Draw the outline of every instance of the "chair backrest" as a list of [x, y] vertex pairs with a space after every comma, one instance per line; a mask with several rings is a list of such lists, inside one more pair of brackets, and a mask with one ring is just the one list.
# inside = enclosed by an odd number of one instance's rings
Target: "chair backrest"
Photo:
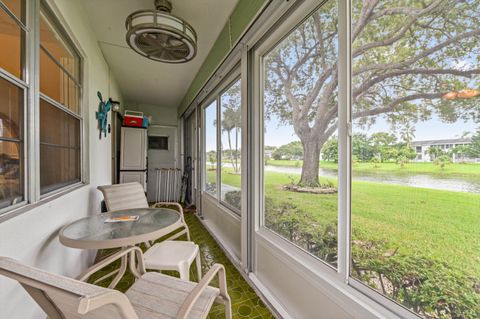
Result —
[[109, 211], [138, 208], [149, 208], [148, 202], [146, 198], [144, 190], [141, 184], [137, 182], [129, 183], [110, 185], [105, 185], [97, 187], [103, 194], [106, 206], [108, 211]]
[[115, 319], [119, 318], [126, 319], [139, 319], [131, 304], [125, 295], [120, 292], [114, 290], [96, 286], [66, 277], [47, 272], [37, 268], [27, 266], [13, 259], [5, 257], [0, 257], [0, 274], [15, 280], [19, 282], [22, 286], [46, 313], [49, 319], [63, 319], [67, 318], [82, 319], [91, 319], [96, 318]]

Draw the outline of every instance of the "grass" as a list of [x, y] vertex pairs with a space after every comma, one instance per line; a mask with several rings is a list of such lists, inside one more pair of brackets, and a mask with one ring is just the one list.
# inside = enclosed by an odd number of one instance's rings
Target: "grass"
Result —
[[[419, 188], [362, 181], [353, 181], [352, 186], [352, 228], [360, 232], [362, 237], [374, 240], [386, 240], [392, 248], [398, 248], [403, 254], [414, 255], [420, 255], [444, 261], [451, 267], [462, 268], [480, 279], [480, 208], [480, 194], [447, 191]], [[282, 189], [281, 186], [290, 183], [292, 177], [298, 179], [298, 175], [273, 172], [265, 172], [265, 194], [278, 203], [288, 202], [314, 215], [319, 223], [331, 224], [337, 221], [337, 195], [324, 195], [288, 192]], [[240, 186], [240, 179], [238, 175], [229, 174], [224, 167], [222, 177], [224, 183], [234, 186]], [[480, 169], [478, 165], [476, 175]], [[329, 179], [335, 184], [335, 180]]]
[[[438, 165], [427, 162], [409, 163], [405, 164], [403, 168], [399, 165], [395, 163], [379, 163], [377, 164], [365, 162], [358, 162], [353, 164], [353, 171], [361, 173], [366, 172], [370, 173], [379, 172], [389, 172], [403, 174], [401, 173], [413, 172], [419, 174], [431, 174], [443, 176], [460, 177], [480, 177], [480, 164], [476, 163], [461, 163], [447, 164], [443, 169]], [[267, 165], [277, 166], [294, 167], [302, 168], [303, 161], [287, 160], [268, 160]], [[337, 163], [325, 161], [320, 161], [320, 167], [327, 169], [338, 169]]]

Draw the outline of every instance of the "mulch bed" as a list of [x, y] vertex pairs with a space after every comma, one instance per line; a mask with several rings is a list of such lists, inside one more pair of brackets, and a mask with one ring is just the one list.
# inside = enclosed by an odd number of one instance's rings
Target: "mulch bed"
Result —
[[337, 189], [333, 187], [305, 187], [294, 185], [284, 185], [283, 188], [284, 190], [297, 192], [301, 193], [322, 194], [333, 194], [337, 193]]

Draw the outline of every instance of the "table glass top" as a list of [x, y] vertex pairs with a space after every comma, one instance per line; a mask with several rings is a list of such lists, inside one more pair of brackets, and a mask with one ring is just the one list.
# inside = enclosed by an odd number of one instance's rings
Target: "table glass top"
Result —
[[[180, 219], [179, 213], [171, 209], [159, 208], [146, 208], [142, 209], [133, 209], [104, 213], [81, 219], [67, 226], [63, 231], [63, 236], [72, 240], [85, 241], [104, 241], [132, 237], [151, 233], [168, 226], [172, 225]], [[121, 216], [139, 216], [138, 220], [112, 223], [104, 222], [109, 218]]]

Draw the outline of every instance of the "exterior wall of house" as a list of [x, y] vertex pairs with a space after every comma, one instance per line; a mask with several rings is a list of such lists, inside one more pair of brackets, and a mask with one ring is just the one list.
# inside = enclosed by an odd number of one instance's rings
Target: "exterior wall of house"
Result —
[[[69, 248], [61, 245], [58, 239], [58, 232], [61, 227], [79, 218], [100, 212], [101, 193], [95, 189], [98, 185], [111, 183], [111, 134], [99, 141], [95, 112], [98, 106], [97, 90], [101, 91], [104, 97], [110, 96], [115, 100], [123, 101], [114, 79], [109, 76], [109, 68], [103, 57], [93, 32], [87, 22], [88, 17], [80, 1], [62, 0], [49, 1], [53, 8], [57, 8], [71, 33], [80, 45], [85, 55], [86, 78], [84, 79], [85, 97], [83, 107], [88, 108], [88, 114], [84, 119], [89, 123], [87, 136], [89, 144], [89, 184], [83, 186], [55, 199], [36, 204], [27, 211], [19, 215], [0, 223], [0, 255], [12, 257], [30, 265], [36, 266], [49, 271], [71, 277], [75, 277], [91, 263], [94, 252]], [[19, 285], [11, 280], [0, 277], [0, 317], [12, 319], [41, 318], [45, 317], [44, 313]]]
[[[416, 150], [417, 156], [414, 161], [417, 162], [431, 162], [436, 159], [430, 155], [429, 150], [432, 147], [436, 147], [443, 151], [447, 153], [452, 150], [456, 147], [461, 146], [467, 146], [471, 144], [471, 141], [468, 139], [452, 139], [448, 140], [442, 140], [434, 141], [436, 140], [426, 141], [416, 141], [412, 142], [412, 147]], [[458, 154], [452, 153], [452, 160], [454, 163], [463, 162], [480, 162], [480, 158], [472, 158], [465, 154]]]

